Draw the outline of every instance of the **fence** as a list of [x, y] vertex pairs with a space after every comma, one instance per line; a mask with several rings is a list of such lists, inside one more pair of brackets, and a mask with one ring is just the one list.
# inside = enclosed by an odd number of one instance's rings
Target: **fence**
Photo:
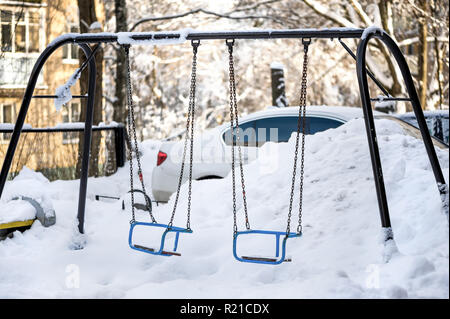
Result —
[[[84, 123], [65, 123], [55, 127], [43, 128], [32, 128], [29, 126], [25, 126], [22, 131], [22, 135], [17, 148], [17, 152], [8, 175], [8, 179], [14, 178], [20, 171], [25, 166], [40, 172], [50, 180], [63, 179], [75, 179], [80, 177], [77, 171], [77, 165], [81, 156], [81, 151], [79, 148], [79, 142], [84, 134]], [[124, 124], [112, 124], [108, 125], [92, 126], [94, 141], [97, 137], [100, 142], [97, 166], [95, 170], [98, 176], [110, 175], [116, 171], [118, 167], [122, 167], [126, 160], [126, 150], [125, 148], [127, 136]], [[0, 158], [4, 159], [13, 128], [13, 124], [0, 124]]]

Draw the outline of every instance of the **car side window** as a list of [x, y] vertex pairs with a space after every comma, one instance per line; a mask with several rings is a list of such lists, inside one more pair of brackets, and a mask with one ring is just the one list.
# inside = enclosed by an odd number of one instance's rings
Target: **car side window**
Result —
[[343, 123], [336, 120], [332, 119], [317, 117], [310, 117], [309, 126], [310, 126], [309, 130], [309, 134], [314, 134], [318, 132], [324, 131], [332, 128], [336, 128], [342, 125]]
[[[255, 120], [240, 124], [240, 142], [241, 146], [262, 146], [266, 141], [279, 142], [287, 142], [293, 133], [297, 131], [298, 116], [281, 116], [279, 117], [272, 117]], [[305, 130], [306, 134], [314, 134], [332, 128], [336, 128], [343, 124], [342, 122], [332, 119], [317, 117], [306, 117], [305, 122]], [[231, 146], [231, 130], [229, 129], [223, 134], [223, 138], [226, 144]]]
[[[294, 116], [283, 116], [281, 117], [276, 117], [260, 119], [256, 121], [257, 142], [258, 146], [262, 146], [265, 142], [269, 141], [276, 142], [287, 142], [289, 139], [292, 133], [297, 131], [297, 127], [298, 117]], [[306, 121], [306, 132], [308, 135], [309, 119], [307, 116]]]

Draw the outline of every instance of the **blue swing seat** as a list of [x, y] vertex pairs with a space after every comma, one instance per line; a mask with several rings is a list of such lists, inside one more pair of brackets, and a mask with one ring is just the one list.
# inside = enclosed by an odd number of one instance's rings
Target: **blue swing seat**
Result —
[[[233, 255], [238, 261], [250, 263], [268, 264], [275, 265], [280, 264], [283, 262], [290, 262], [291, 258], [286, 258], [286, 243], [288, 238], [292, 238], [299, 237], [303, 234], [299, 233], [290, 233], [286, 236], [286, 232], [275, 231], [259, 230], [247, 230], [243, 231], [237, 231], [233, 239]], [[248, 256], [238, 256], [237, 251], [237, 240], [238, 236], [243, 235], [248, 235], [253, 234], [274, 235], [276, 238], [276, 248], [275, 257]], [[280, 254], [280, 236], [285, 236], [281, 242], [281, 257]]]
[[[139, 222], [135, 222], [130, 224], [129, 238], [128, 240], [130, 248], [146, 253], [170, 257], [171, 256], [181, 256], [181, 254], [176, 251], [178, 246], [179, 234], [182, 233], [192, 233], [191, 229], [165, 225], [167, 224], [151, 223]], [[133, 231], [136, 226], [158, 227], [167, 229], [162, 234], [160, 246], [159, 248], [153, 248], [140, 245], [133, 243]], [[175, 241], [173, 251], [164, 250], [166, 235], [170, 232], [175, 232]]]

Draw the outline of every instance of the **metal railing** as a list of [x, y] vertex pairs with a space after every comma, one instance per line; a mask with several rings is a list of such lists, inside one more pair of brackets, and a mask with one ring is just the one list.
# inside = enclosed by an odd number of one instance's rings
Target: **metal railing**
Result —
[[[119, 167], [123, 167], [126, 161], [126, 143], [127, 135], [125, 125], [120, 123], [118, 124], [112, 124], [95, 126], [91, 127], [93, 132], [112, 132], [113, 147], [105, 147], [107, 152], [114, 152], [115, 165], [113, 173]], [[28, 125], [22, 129], [22, 133], [37, 134], [42, 134], [49, 135], [53, 133], [84, 133], [84, 128], [73, 123], [68, 124], [65, 128], [64, 125], [54, 127], [36, 128], [29, 127]], [[43, 139], [35, 139], [35, 138], [28, 141], [28, 145], [24, 146], [27, 142], [23, 141], [22, 147], [27, 148], [27, 152], [35, 152], [38, 148], [40, 153], [44, 153], [43, 148], [50, 146], [46, 145], [32, 145], [37, 144]], [[51, 161], [54, 164], [41, 164], [36, 171], [47, 172], [54, 170], [66, 168], [62, 165], [64, 164], [55, 159]], [[52, 139], [57, 141], [62, 140], [64, 143], [60, 146], [73, 147], [73, 145], [78, 146], [78, 137], [69, 141], [63, 135], [62, 139], [54, 138]], [[12, 134], [15, 129], [2, 127], [0, 125], [0, 134]], [[17, 165], [15, 170], [10, 172], [10, 177], [14, 177], [18, 172]], [[4, 143], [9, 142], [7, 137], [2, 137], [2, 142]], [[28, 161], [26, 160], [18, 164], [18, 166], [23, 166]], [[52, 148], [57, 152], [64, 152], [64, 150], [58, 150], [57, 147]], [[72, 159], [76, 164], [77, 158], [72, 158]], [[51, 180], [55, 179], [50, 176], [46, 176]], [[48, 139], [45, 144], [49, 144]], [[67, 177], [67, 173], [62, 175]], [[80, 152], [74, 152], [78, 155]], [[3, 160], [0, 156], [0, 161]]]

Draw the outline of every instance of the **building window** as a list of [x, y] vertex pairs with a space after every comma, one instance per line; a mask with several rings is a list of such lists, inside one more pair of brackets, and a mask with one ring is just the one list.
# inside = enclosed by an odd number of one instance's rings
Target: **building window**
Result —
[[[0, 123], [7, 123], [11, 124], [13, 123], [14, 115], [14, 105], [12, 104], [0, 104]], [[0, 141], [5, 142], [9, 142], [10, 136], [11, 138], [11, 133], [2, 133], [0, 136]]]
[[[80, 114], [80, 103], [76, 102], [72, 102], [67, 104], [63, 107], [62, 111], [63, 123], [74, 123], [79, 122]], [[63, 132], [63, 143], [65, 144], [74, 143], [78, 143], [78, 132]]]
[[9, 10], [0, 10], [0, 24], [1, 30], [0, 34], [1, 52], [20, 53], [39, 53], [41, 45], [41, 33], [43, 32], [40, 21], [41, 19], [39, 11], [35, 11], [22, 8], [23, 9]]
[[[63, 63], [78, 64], [79, 62], [78, 57], [79, 59], [78, 52], [78, 46], [73, 44], [67, 44], [63, 46]], [[75, 24], [70, 24], [68, 27], [68, 32], [71, 33], [79, 33], [79, 26]]]

